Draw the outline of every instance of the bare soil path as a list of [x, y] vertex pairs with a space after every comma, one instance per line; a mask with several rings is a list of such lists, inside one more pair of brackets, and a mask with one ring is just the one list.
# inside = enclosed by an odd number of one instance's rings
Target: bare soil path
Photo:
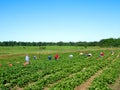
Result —
[[88, 90], [88, 89], [91, 84], [91, 83], [94, 79], [95, 78], [101, 74], [102, 72], [102, 70], [100, 70], [92, 76], [90, 77], [92, 78], [90, 78], [85, 82], [79, 86], [76, 86], [74, 90]]
[[[95, 78], [101, 74], [103, 70], [100, 70], [92, 76], [90, 77], [92, 78], [90, 78], [85, 82], [79, 86], [76, 86], [74, 90], [88, 90], [89, 87], [94, 79]], [[119, 78], [113, 86], [111, 86], [111, 89], [116, 90], [120, 90], [120, 76]], [[113, 63], [116, 59], [117, 58], [120, 56], [120, 53], [118, 53], [118, 54], [114, 60], [112, 61]], [[106, 66], [105, 68], [107, 68]]]
[[[49, 90], [49, 88], [57, 84], [65, 78], [63, 78], [59, 80], [54, 83], [49, 84], [48, 86], [44, 87], [44, 90]], [[67, 77], [71, 78], [72, 77], [78, 73], [80, 72], [76, 72], [76, 73], [71, 74], [68, 76]], [[84, 67], [82, 70], [84, 70], [86, 68]]]
[[119, 77], [114, 84], [108, 86], [113, 90], [120, 90], [120, 75]]

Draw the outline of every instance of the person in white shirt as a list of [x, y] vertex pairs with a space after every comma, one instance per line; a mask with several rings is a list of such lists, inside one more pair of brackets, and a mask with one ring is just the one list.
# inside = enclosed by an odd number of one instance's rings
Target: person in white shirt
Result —
[[88, 56], [91, 57], [92, 55], [92, 53], [88, 53]]
[[69, 58], [73, 58], [73, 55], [71, 54], [70, 53]]
[[27, 54], [25, 57], [26, 64], [29, 64], [29, 56]]

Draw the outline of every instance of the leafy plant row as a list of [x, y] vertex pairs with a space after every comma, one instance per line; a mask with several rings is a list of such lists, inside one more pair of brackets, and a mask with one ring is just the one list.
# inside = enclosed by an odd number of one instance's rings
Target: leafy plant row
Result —
[[[18, 64], [10, 68], [8, 66], [8, 68], [6, 67], [0, 70], [0, 88], [3, 87], [7, 89], [9, 89], [15, 86], [23, 87], [29, 84], [30, 83], [36, 82], [38, 80], [42, 80], [42, 76], [44, 79], [46, 76], [50, 76], [56, 74], [58, 77], [57, 73], [63, 73], [63, 76], [61, 77], [60, 76], [52, 81], [54, 84], [54, 81], [59, 80], [60, 78], [64, 78], [64, 77], [69, 75], [70, 74], [78, 72], [84, 67], [89, 67], [89, 66], [103, 62], [103, 60], [107, 59], [110, 55], [111, 54], [107, 52], [109, 51], [105, 51], [107, 54], [102, 58], [100, 58], [100, 61], [97, 60], [98, 56], [98, 51], [93, 51], [93, 57], [87, 58], [84, 56], [80, 56], [79, 57], [78, 52], [73, 53], [74, 57], [71, 59], [68, 58], [68, 55], [71, 53], [66, 53], [62, 54], [62, 56], [59, 61], [55, 61], [55, 60], [48, 61], [46, 58], [47, 55], [43, 55], [43, 57], [39, 60], [31, 60], [31, 61], [30, 65], [26, 66], [25, 66]], [[15, 59], [15, 63], [17, 60], [21, 62], [20, 60], [24, 58], [22, 57]], [[48, 79], [51, 77], [47, 77]], [[5, 80], [6, 82], [4, 85]], [[44, 84], [46, 85], [49, 83]], [[51, 83], [51, 81], [48, 82]], [[78, 71], [73, 71], [76, 70]], [[69, 73], [66, 73], [67, 72]]]
[[120, 73], [120, 59], [119, 58], [115, 60], [108, 68], [104, 70], [102, 74], [93, 81], [91, 86], [90, 86], [89, 90], [111, 90], [108, 85], [113, 84], [118, 77]]
[[82, 69], [82, 68], [86, 66], [90, 66], [91, 64], [95, 64], [95, 62], [93, 61], [89, 61], [89, 63], [85, 63], [85, 60], [84, 63], [79, 62], [75, 63], [72, 64], [72, 68], [70, 64], [69, 66], [67, 65], [63, 66], [65, 67], [61, 67], [57, 68], [59, 67], [52, 69], [50, 69], [38, 72], [34, 74], [29, 75], [19, 78], [11, 83], [15, 83], [16, 84], [20, 87], [22, 87], [26, 85], [30, 82], [31, 82], [31, 83], [36, 81], [42, 78], [42, 77], [46, 77], [48, 74], [48, 76], [52, 74], [54, 74], [58, 72], [58, 73], [62, 71], [65, 72], [73, 73], [78, 71]]
[[102, 62], [98, 64], [91, 66], [82, 71], [78, 73], [74, 76], [69, 78], [69, 77], [66, 78], [58, 83], [52, 87], [51, 86], [51, 90], [74, 90], [75, 86], [79, 85], [85, 81], [93, 75], [99, 70], [106, 66], [108, 62], [109, 61], [102, 63], [104, 62]]
[[26, 89], [25, 87], [26, 90], [31, 90], [36, 89], [37, 90], [37, 89], [41, 90], [42, 89], [48, 84], [53, 83], [61, 79], [62, 78], [64, 78], [70, 75], [71, 74], [79, 72], [83, 70], [84, 67], [85, 69], [85, 66], [90, 67], [92, 63], [94, 65], [97, 63], [93, 62], [89, 63], [91, 62], [88, 63], [90, 64], [86, 63], [86, 66], [85, 64], [81, 65], [81, 64], [74, 66], [70, 68], [66, 68], [58, 72], [51, 74], [47, 77], [44, 77], [33, 84], [29, 85]]

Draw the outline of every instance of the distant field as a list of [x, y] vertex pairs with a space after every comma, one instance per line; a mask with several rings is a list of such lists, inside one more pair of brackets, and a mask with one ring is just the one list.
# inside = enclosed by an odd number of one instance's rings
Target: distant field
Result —
[[44, 46], [40, 47], [36, 46], [16, 46], [12, 47], [0, 47], [0, 55], [4, 54], [2, 55], [7, 54], [20, 54], [33, 53], [37, 53], [52, 52], [63, 52], [63, 50], [66, 51], [72, 51], [84, 49], [84, 47], [80, 47], [70, 46]]
[[[85, 47], [65, 46], [48, 46], [44, 47], [0, 47], [0, 90], [89, 90], [119, 90], [120, 86], [120, 49], [118, 48], [109, 48], [91, 47], [83, 48]], [[24, 57], [25, 59], [25, 54], [28, 54], [30, 57], [30, 63], [31, 64], [27, 65], [22, 64], [25, 62]], [[57, 62], [54, 58], [54, 56], [57, 52], [60, 56], [59, 60]], [[88, 53], [92, 53], [93, 57], [88, 57], [84, 54], [87, 52]], [[105, 56], [101, 57], [99, 55], [102, 50], [105, 54]], [[48, 60], [48, 55], [52, 55], [52, 60]], [[67, 57], [71, 54], [73, 54], [73, 58], [71, 58]], [[33, 57], [35, 55], [37, 56], [37, 60], [34, 60]], [[111, 51], [115, 51], [113, 55], [112, 56]], [[80, 55], [80, 52], [83, 52], [83, 55]]]
[[84, 47], [80, 47], [70, 46], [44, 46], [40, 47], [32, 46], [15, 46], [13, 47], [0, 47], [0, 56], [4, 55], [19, 54], [26, 54], [37, 53], [35, 54], [44, 53], [48, 53], [63, 52], [68, 52], [71, 51], [69, 52], [74, 51], [84, 50]]
[[36, 54], [41, 53], [49, 53], [64, 52], [68, 52], [77, 51], [92, 50], [101, 50], [104, 49], [102, 50], [107, 49], [117, 49], [115, 48], [107, 48], [93, 47], [89, 47], [85, 48], [81, 46], [44, 46], [40, 47], [36, 46], [20, 46], [8, 47], [10, 46], [6, 47], [2, 46], [1, 48], [0, 46], [0, 55], [4, 55], [17, 54], [26, 54], [30, 53], [28, 54], [33, 53], [38, 53]]

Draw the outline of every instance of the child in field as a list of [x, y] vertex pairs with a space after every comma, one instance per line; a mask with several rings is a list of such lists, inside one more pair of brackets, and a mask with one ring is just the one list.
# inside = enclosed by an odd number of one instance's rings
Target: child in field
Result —
[[57, 53], [54, 57], [56, 61], [57, 59], [58, 61], [59, 56]]

